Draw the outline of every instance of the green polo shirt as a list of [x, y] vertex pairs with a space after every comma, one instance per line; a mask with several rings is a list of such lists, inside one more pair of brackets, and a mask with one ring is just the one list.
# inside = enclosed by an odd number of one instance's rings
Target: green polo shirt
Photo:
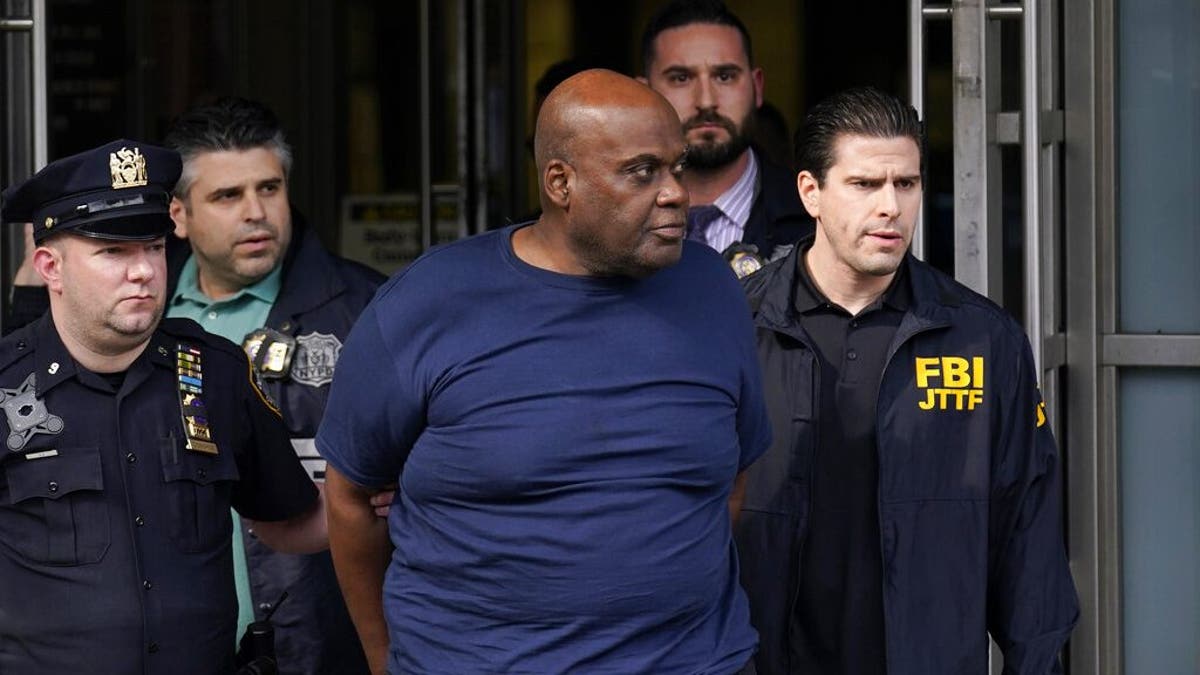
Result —
[[[281, 266], [256, 283], [222, 300], [214, 301], [200, 290], [195, 256], [190, 256], [182, 269], [176, 291], [166, 311], [168, 318], [192, 318], [208, 332], [227, 338], [240, 346], [248, 333], [265, 325], [269, 312], [279, 292], [281, 284]], [[244, 546], [239, 525], [232, 539], [235, 577], [239, 610], [237, 636], [241, 635], [254, 618]], [[234, 524], [240, 524], [240, 520], [234, 512]]]
[[265, 325], [270, 310], [278, 295], [281, 284], [281, 265], [259, 281], [222, 300], [214, 301], [201, 291], [198, 282], [198, 270], [194, 256], [189, 258], [183, 267], [175, 294], [167, 310], [167, 317], [193, 319], [209, 332], [226, 338], [240, 345], [248, 333]]

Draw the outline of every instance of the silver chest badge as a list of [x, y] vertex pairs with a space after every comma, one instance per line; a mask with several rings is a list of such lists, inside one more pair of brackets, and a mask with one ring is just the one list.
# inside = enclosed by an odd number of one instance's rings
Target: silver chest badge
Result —
[[0, 404], [5, 412], [10, 431], [5, 443], [11, 452], [19, 452], [24, 448], [30, 437], [36, 434], [56, 435], [62, 432], [65, 426], [61, 417], [48, 412], [44, 402], [36, 397], [35, 386], [35, 374], [31, 373], [17, 389], [0, 389]]
[[292, 379], [299, 383], [314, 387], [318, 387], [330, 383], [333, 377], [334, 369], [342, 347], [341, 341], [334, 335], [314, 332], [296, 337], [296, 352], [292, 361], [290, 374]]

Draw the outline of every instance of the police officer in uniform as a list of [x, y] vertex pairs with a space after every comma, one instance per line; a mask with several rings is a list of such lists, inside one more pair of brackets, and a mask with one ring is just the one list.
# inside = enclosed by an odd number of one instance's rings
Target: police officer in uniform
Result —
[[256, 386], [246, 355], [237, 345], [207, 333], [189, 319], [160, 320], [166, 297], [165, 235], [173, 228], [168, 216], [169, 192], [182, 170], [177, 152], [121, 139], [51, 164], [25, 183], [4, 191], [3, 220], [35, 223], [33, 264], [49, 290], [50, 312], [0, 341], [0, 507], [0, 668], [6, 674], [65, 672], [223, 674], [233, 670], [237, 605], [232, 579], [230, 506], [251, 521], [260, 540], [287, 552], [314, 552], [327, 546], [323, 499], [295, 457], [277, 407]]
[[[344, 338], [384, 277], [376, 271], [330, 253], [289, 203], [288, 182], [293, 155], [275, 113], [256, 101], [229, 97], [194, 107], [174, 121], [165, 141], [181, 154], [186, 172], [176, 185], [170, 212], [178, 235], [186, 237], [169, 267], [172, 290], [166, 315], [193, 318], [207, 330], [241, 344], [251, 355], [266, 393], [279, 405], [296, 454], [315, 481], [324, 481], [325, 464], [312, 443], [322, 415]], [[242, 581], [242, 623], [271, 616], [282, 675], [362, 675], [368, 667], [340, 591], [328, 551], [304, 556], [282, 554], [270, 549], [246, 527], [239, 535], [247, 564], [236, 571]], [[286, 591], [287, 602], [275, 604]]]
[[[288, 183], [293, 155], [277, 116], [260, 102], [236, 97], [226, 97], [188, 109], [173, 122], [164, 143], [182, 155], [182, 178], [174, 186], [170, 211], [178, 236], [168, 237], [166, 316], [192, 318], [207, 331], [243, 345], [252, 356], [265, 392], [280, 408], [295, 452], [314, 480], [323, 481], [326, 466], [313, 445], [343, 341], [358, 316], [384, 278], [379, 272], [332, 254], [289, 203]], [[328, 551], [304, 556], [278, 553], [261, 543], [251, 530], [235, 524], [234, 556], [240, 603], [240, 626], [271, 616], [282, 675], [360, 675], [368, 667], [340, 593]], [[28, 255], [16, 277], [9, 325], [23, 325], [44, 313], [48, 299]], [[392, 494], [386, 491], [375, 498], [384, 509]], [[287, 592], [286, 603], [276, 603]]]

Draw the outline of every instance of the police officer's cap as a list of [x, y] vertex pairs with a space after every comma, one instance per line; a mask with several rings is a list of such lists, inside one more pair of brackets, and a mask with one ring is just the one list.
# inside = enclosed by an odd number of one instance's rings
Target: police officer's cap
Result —
[[7, 223], [33, 222], [34, 239], [39, 243], [56, 234], [67, 232], [103, 239], [128, 240], [151, 240], [165, 235], [173, 226], [169, 216], [170, 193], [181, 174], [181, 157], [172, 150], [134, 141], [122, 139], [51, 163], [25, 182], [4, 190], [2, 216]]

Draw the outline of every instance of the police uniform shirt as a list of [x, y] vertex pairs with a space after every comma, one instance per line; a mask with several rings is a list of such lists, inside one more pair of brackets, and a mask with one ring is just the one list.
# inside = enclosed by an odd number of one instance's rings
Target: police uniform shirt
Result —
[[882, 296], [855, 316], [826, 298], [813, 281], [801, 256], [794, 299], [804, 329], [815, 344], [820, 380], [816, 446], [811, 473], [811, 518], [802, 553], [799, 597], [795, 609], [792, 651], [794, 671], [819, 675], [876, 675], [884, 672], [882, 569], [878, 515], [878, 459], [875, 432], [876, 400], [890, 344], [912, 298], [904, 264]]
[[[230, 506], [255, 520], [280, 520], [298, 516], [314, 506], [317, 491], [296, 460], [280, 417], [250, 380], [248, 361], [238, 346], [205, 333], [191, 321], [165, 319], [121, 381], [84, 370], [73, 362], [48, 315], [0, 341], [0, 388], [4, 397], [0, 430], [7, 443], [0, 451], [0, 674], [68, 672], [203, 674], [231, 673], [237, 608], [232, 579]], [[217, 454], [189, 450], [181, 411], [179, 361], [199, 377], [204, 410], [198, 421], [209, 429]]]

